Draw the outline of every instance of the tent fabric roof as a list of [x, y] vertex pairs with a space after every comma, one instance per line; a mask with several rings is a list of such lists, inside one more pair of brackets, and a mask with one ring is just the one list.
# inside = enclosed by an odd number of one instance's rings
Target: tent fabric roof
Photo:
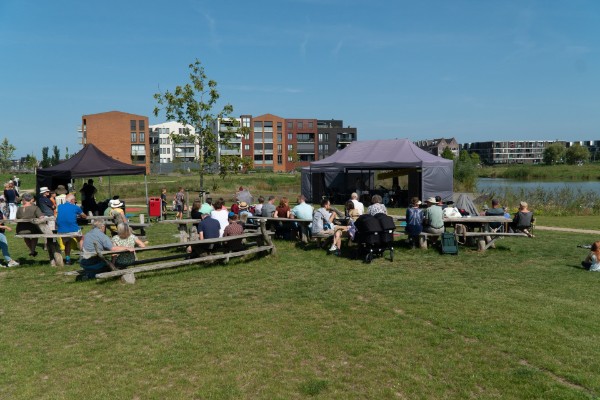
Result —
[[41, 176], [68, 176], [72, 178], [85, 177], [105, 176], [126, 175], [146, 175], [146, 168], [143, 166], [134, 166], [114, 159], [101, 151], [92, 144], [86, 144], [83, 149], [67, 160], [54, 166], [37, 170], [37, 174]]
[[362, 169], [390, 169], [424, 167], [452, 167], [453, 163], [452, 160], [448, 160], [441, 157], [435, 156], [423, 150], [418, 147], [408, 139], [394, 139], [390, 140], [354, 141], [345, 148], [322, 160], [317, 161], [310, 163], [310, 169], [314, 172], [343, 168]]

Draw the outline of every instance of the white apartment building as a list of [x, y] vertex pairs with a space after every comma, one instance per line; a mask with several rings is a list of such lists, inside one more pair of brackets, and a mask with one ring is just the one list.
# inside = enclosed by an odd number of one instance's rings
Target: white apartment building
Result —
[[216, 163], [220, 164], [221, 155], [229, 155], [242, 157], [242, 135], [240, 132], [241, 128], [250, 128], [250, 117], [244, 116], [237, 118], [224, 118], [213, 121], [212, 132], [217, 132], [219, 140], [224, 133], [229, 133], [233, 134], [227, 145], [219, 143], [216, 159]]
[[[192, 162], [199, 157], [199, 145], [195, 142], [194, 137], [186, 137], [183, 124], [173, 121], [163, 123], [154, 125], [150, 125], [150, 137], [151, 163], [171, 163], [175, 161]], [[181, 135], [182, 141], [178, 143], [172, 139], [172, 135]], [[188, 125], [188, 128], [192, 135], [195, 133], [194, 128]]]

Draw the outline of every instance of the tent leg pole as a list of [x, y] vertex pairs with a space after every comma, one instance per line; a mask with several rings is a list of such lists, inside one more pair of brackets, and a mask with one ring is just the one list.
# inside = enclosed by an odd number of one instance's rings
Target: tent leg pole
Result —
[[[147, 175], [145, 174], [144, 173], [145, 190], [145, 194], [147, 209], [148, 217], [150, 214], [149, 205], [148, 190], [147, 179]], [[162, 214], [162, 203], [161, 205], [161, 216]]]
[[111, 183], [111, 177], [110, 175], [108, 176], [109, 182], [109, 198], [112, 198]]

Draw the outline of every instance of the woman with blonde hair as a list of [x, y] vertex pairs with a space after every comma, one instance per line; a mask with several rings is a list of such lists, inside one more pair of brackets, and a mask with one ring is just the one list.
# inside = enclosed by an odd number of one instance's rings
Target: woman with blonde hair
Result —
[[597, 241], [592, 244], [590, 252], [586, 258], [582, 263], [582, 266], [590, 271], [595, 272], [600, 272], [600, 241]]
[[[124, 223], [118, 223], [117, 228], [117, 235], [112, 237], [112, 242], [114, 246], [132, 248], [136, 246], [142, 248], [146, 247], [144, 242], [141, 241], [138, 237], [134, 235], [128, 224]], [[136, 259], [135, 252], [124, 252], [124, 253], [113, 255], [113, 263], [118, 267], [125, 267], [132, 264]]]

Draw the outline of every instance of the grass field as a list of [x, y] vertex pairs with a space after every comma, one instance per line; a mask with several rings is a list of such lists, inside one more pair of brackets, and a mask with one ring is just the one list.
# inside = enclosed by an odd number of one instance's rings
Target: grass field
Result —
[[[600, 397], [600, 312], [594, 297], [600, 283], [600, 275], [581, 270], [578, 264], [587, 252], [575, 245], [598, 239], [589, 235], [536, 231], [536, 239], [506, 239], [484, 254], [462, 247], [459, 256], [442, 256], [435, 250], [408, 250], [398, 242], [394, 262], [378, 258], [370, 265], [351, 259], [348, 251], [339, 259], [313, 247], [305, 250], [290, 242], [276, 241], [278, 255], [206, 267], [189, 267], [174, 271], [139, 275], [136, 284], [79, 282], [44, 263], [21, 258], [22, 267], [0, 270], [0, 398], [5, 399], [412, 399], [591, 399]], [[147, 233], [152, 244], [174, 241], [175, 226], [152, 226]], [[8, 234], [14, 258], [26, 254], [24, 244]]]

